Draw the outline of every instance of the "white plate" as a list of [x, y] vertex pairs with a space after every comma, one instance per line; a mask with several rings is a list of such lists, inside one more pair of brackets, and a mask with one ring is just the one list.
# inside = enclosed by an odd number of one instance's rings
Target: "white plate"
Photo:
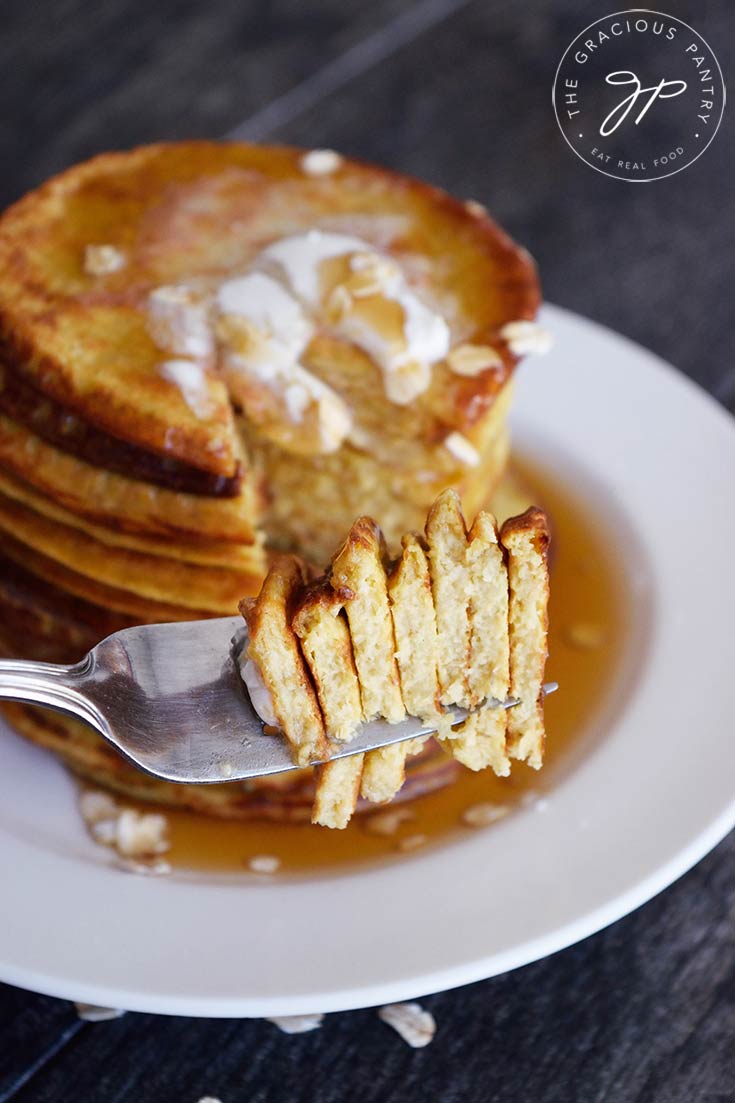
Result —
[[598, 730], [579, 766], [554, 788], [543, 811], [520, 811], [489, 831], [392, 864], [329, 878], [262, 884], [198, 875], [153, 879], [120, 874], [85, 836], [79, 824], [72, 784], [56, 761], [13, 736], [0, 739], [0, 860], [4, 905], [0, 911], [0, 977], [5, 981], [58, 996], [129, 1009], [208, 1016], [258, 1016], [347, 1009], [417, 996], [509, 970], [573, 943], [619, 918], [671, 883], [716, 844], [735, 822], [734, 659], [733, 649], [735, 512], [732, 507], [735, 431], [732, 420], [708, 396], [650, 354], [612, 333], [560, 310], [548, 307], [545, 320], [557, 339], [552, 355], [522, 368], [514, 422], [523, 453], [556, 466], [562, 481], [574, 482], [618, 550], [639, 603], [630, 625], [626, 669], [620, 674], [618, 709], [597, 718]]

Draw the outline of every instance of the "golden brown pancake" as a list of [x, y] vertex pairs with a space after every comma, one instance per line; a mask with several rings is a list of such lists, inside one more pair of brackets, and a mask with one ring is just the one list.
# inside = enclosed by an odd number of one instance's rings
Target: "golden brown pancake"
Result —
[[270, 695], [273, 710], [279, 726], [291, 744], [296, 762], [303, 766], [325, 756], [327, 746], [321, 712], [291, 623], [306, 577], [304, 565], [294, 556], [277, 556], [271, 565], [257, 597], [242, 600], [240, 609], [248, 627], [249, 640], [245, 657], [256, 663], [266, 690]]
[[356, 503], [368, 504], [370, 515], [379, 516], [389, 550], [397, 554], [403, 532], [423, 528], [427, 510], [439, 490], [448, 485], [460, 487], [469, 512], [485, 503], [502, 478], [509, 451], [508, 432], [504, 429], [494, 440], [479, 470], [473, 468], [473, 483], [470, 487], [458, 479], [456, 472], [446, 471], [443, 475], [429, 468], [418, 470], [413, 488], [407, 487], [403, 468], [389, 466], [374, 456], [347, 445], [333, 455], [322, 456], [318, 465], [306, 466], [294, 456], [279, 450], [269, 443], [251, 446], [250, 451], [258, 455], [268, 473], [269, 495], [262, 522], [269, 544], [283, 550], [298, 551], [314, 563], [325, 563], [337, 541], [354, 519]]
[[121, 547], [116, 548], [100, 542], [84, 532], [48, 519], [0, 493], [0, 532], [10, 535], [17, 541], [70, 570], [74, 570], [106, 586], [131, 592], [143, 598], [168, 604], [207, 610], [211, 613], [225, 615], [235, 613], [239, 599], [256, 585], [262, 574], [264, 562], [254, 548], [253, 563], [250, 569], [230, 570], [220, 567], [196, 565], [172, 558], [168, 560]]
[[396, 645], [396, 658], [399, 669], [403, 700], [409, 714], [425, 719], [434, 718], [439, 712], [439, 688], [438, 671], [439, 649], [429, 564], [423, 540], [416, 534], [408, 534], [403, 537], [401, 555], [392, 567], [388, 579], [388, 586]]
[[[334, 173], [314, 176], [300, 150], [195, 141], [108, 154], [70, 169], [16, 203], [0, 220], [0, 463], [74, 513], [125, 530], [250, 542], [258, 530], [270, 545], [319, 558], [361, 507], [379, 516], [392, 547], [443, 486], [457, 485], [472, 509], [499, 479], [507, 453], [505, 419], [516, 356], [504, 327], [533, 317], [540, 299], [533, 263], [483, 213], [415, 180], [341, 158]], [[269, 247], [307, 231], [361, 241], [351, 258], [323, 261], [321, 275], [377, 324], [403, 308], [376, 288], [365, 297], [365, 279], [351, 270], [354, 257], [392, 267], [451, 326], [451, 343], [411, 402], [391, 394], [371, 353], [335, 329], [330, 307], [321, 304], [300, 362], [318, 385], [337, 395], [354, 423], [340, 447], [304, 457], [296, 429], [292, 447], [281, 433], [264, 432], [258, 411], [236, 385], [228, 399], [223, 382], [241, 377], [229, 368], [234, 346], [223, 347], [211, 312], [220, 287], [242, 277]], [[155, 307], [163, 292], [195, 297], [198, 323], [207, 333], [201, 363], [188, 363], [202, 392], [193, 402], [185, 384], [165, 373], [182, 337], [163, 347]], [[89, 250], [107, 251], [116, 262], [110, 267], [88, 265]]]
[[254, 519], [256, 496], [252, 481], [244, 480], [239, 497], [223, 498], [181, 493], [101, 469], [56, 448], [23, 426], [0, 414], [0, 466], [19, 480], [25, 482], [78, 516], [128, 532], [150, 534], [202, 542], [209, 540], [225, 543], [252, 543], [255, 538]]
[[[387, 587], [387, 553], [383, 532], [371, 518], [361, 517], [353, 524], [347, 537], [333, 558], [329, 578], [331, 585], [345, 605], [366, 720], [380, 716], [392, 723], [402, 719], [405, 713], [396, 658], [396, 646]], [[410, 748], [406, 743], [380, 749], [365, 755], [360, 781], [360, 795], [370, 802], [389, 801], [401, 787], [405, 778], [405, 760]]]
[[13, 477], [0, 468], [0, 497], [13, 501], [48, 520], [76, 530], [109, 547], [126, 549], [146, 555], [200, 565], [218, 567], [262, 574], [263, 552], [258, 545], [218, 543], [195, 540], [186, 541], [127, 532], [95, 523], [74, 513], [34, 490], [31, 486]]
[[[475, 519], [470, 531], [467, 550], [468, 608], [470, 631], [470, 646], [467, 683], [470, 703], [473, 709], [490, 697], [503, 702], [510, 693], [509, 652], [508, 575], [494, 517], [482, 511]], [[453, 732], [451, 747], [454, 757], [469, 769], [478, 770], [491, 766], [497, 775], [504, 776], [511, 772], [506, 749], [507, 714], [503, 709], [489, 708], [475, 712]]]
[[469, 580], [467, 568], [467, 532], [460, 499], [454, 490], [446, 490], [441, 493], [429, 511], [426, 524], [426, 534], [438, 638], [438, 669], [441, 703], [447, 705], [469, 705], [468, 664], [470, 647], [469, 598]]
[[238, 465], [235, 474], [229, 477], [199, 470], [170, 457], [164, 459], [118, 438], [110, 436], [75, 414], [70, 413], [60, 402], [41, 392], [16, 370], [9, 370], [0, 363], [0, 412], [62, 451], [106, 472], [113, 472], [171, 490], [214, 497], [238, 497], [242, 482], [242, 467]]
[[133, 622], [126, 618], [81, 601], [45, 583], [5, 557], [0, 555], [0, 629], [8, 643], [8, 650], [15, 658], [64, 663], [78, 662], [102, 637], [120, 628], [127, 627]]
[[[48, 623], [49, 633], [53, 634], [55, 626], [69, 625], [80, 631], [85, 629], [94, 634], [97, 640], [124, 627], [130, 627], [138, 623], [137, 618], [120, 613], [98, 603], [88, 602], [63, 590], [52, 583], [45, 582], [25, 565], [15, 561], [6, 554], [7, 549], [4, 545], [0, 558], [0, 598], [8, 609], [13, 608], [41, 618]], [[27, 637], [32, 637], [33, 633], [29, 632]]]
[[404, 714], [398, 670], [395, 659], [395, 641], [387, 591], [385, 542], [379, 526], [371, 518], [361, 517], [353, 524], [347, 537], [334, 556], [329, 575], [331, 586], [344, 605], [349, 623], [355, 662], [360, 683], [364, 713], [367, 720], [382, 716], [392, 722], [400, 720]]
[[[229, 614], [241, 596], [257, 592], [274, 549], [294, 551], [308, 562], [323, 563], [359, 512], [379, 517], [391, 553], [397, 554], [402, 533], [422, 526], [427, 507], [444, 487], [456, 487], [473, 513], [499, 485], [508, 454], [507, 413], [517, 356], [505, 326], [534, 317], [540, 301], [534, 263], [476, 205], [468, 206], [429, 186], [375, 166], [338, 158], [333, 173], [313, 175], [300, 149], [189, 141], [103, 155], [57, 176], [0, 215], [0, 539], [8, 578], [0, 583], [1, 644], [11, 653], [64, 662], [92, 646], [95, 639], [126, 625]], [[276, 278], [260, 254], [276, 242], [313, 231], [361, 239], [354, 252], [319, 263], [320, 295], [299, 362], [319, 400], [304, 408], [301, 394], [254, 383], [235, 362], [259, 340], [236, 313], [216, 316], [219, 291], [257, 265]], [[427, 381], [410, 401], [392, 394], [379, 356], [337, 326], [342, 311], [375, 324], [385, 340], [408, 328], [410, 313], [386, 292], [382, 274], [394, 272], [451, 333], [444, 358], [429, 357]], [[364, 772], [357, 763], [323, 770], [324, 816], [344, 817], [355, 795], [341, 805], [329, 777], [347, 774], [377, 800], [400, 784], [407, 747], [396, 747], [368, 756]], [[162, 337], [152, 303], [171, 302], [171, 295], [196, 299], [211, 348], [194, 363]], [[108, 757], [93, 756], [75, 767], [120, 784]], [[300, 657], [284, 591], [281, 626]], [[53, 746], [52, 726], [25, 722]], [[392, 714], [397, 714], [401, 688], [395, 673]], [[408, 361], [399, 370], [409, 382], [418, 365]], [[204, 806], [215, 798], [190, 795], [189, 806]], [[314, 751], [320, 722], [314, 716], [309, 744]], [[350, 421], [335, 437], [335, 412]], [[381, 625], [393, 626], [386, 596]], [[146, 779], [138, 788], [162, 793]], [[380, 549], [383, 589], [386, 550]]]
[[541, 510], [531, 507], [521, 516], [505, 520], [500, 533], [500, 540], [507, 553], [509, 582], [510, 693], [521, 702], [508, 712], [508, 750], [511, 757], [525, 761], [536, 770], [542, 766], [545, 738], [542, 685], [547, 652], [549, 583], [548, 556], [550, 536], [547, 518]]
[[[5, 533], [2, 538], [2, 550], [4, 555], [15, 563], [23, 566], [41, 581], [50, 583], [65, 593], [80, 598], [84, 601], [132, 617], [137, 624], [199, 619], [203, 619], [212, 615], [209, 610], [169, 604], [142, 597], [133, 591], [119, 589], [99, 582], [90, 577], [69, 569], [52, 559], [37, 552]], [[17, 641], [18, 650], [22, 650], [23, 644], [22, 638]]]
[[308, 667], [324, 719], [326, 735], [331, 741], [344, 742], [353, 737], [363, 719], [360, 685], [355, 665], [349, 628], [344, 612], [344, 603], [326, 579], [306, 587], [304, 593], [298, 597], [291, 619], [291, 625], [300, 642], [301, 650]]

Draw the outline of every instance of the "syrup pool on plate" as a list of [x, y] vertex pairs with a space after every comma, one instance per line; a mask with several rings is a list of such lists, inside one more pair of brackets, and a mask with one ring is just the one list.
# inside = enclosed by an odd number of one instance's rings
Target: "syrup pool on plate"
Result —
[[[410, 854], [454, 840], [470, 831], [493, 830], [493, 825], [469, 826], [467, 819], [500, 820], [521, 806], [553, 798], [554, 784], [585, 754], [594, 722], [608, 697], [618, 674], [630, 599], [621, 567], [593, 515], [569, 487], [519, 461], [493, 504], [500, 518], [533, 502], [542, 506], [550, 517], [552, 532], [549, 655], [546, 677], [559, 683], [559, 691], [546, 699], [547, 756], [541, 772], [514, 762], [510, 778], [496, 778], [490, 770], [473, 773], [461, 767], [457, 782], [407, 803], [376, 807], [376, 811], [355, 817], [344, 831], [333, 831], [302, 823], [223, 821], [193, 813], [167, 810], [172, 846], [168, 857], [175, 869], [265, 878], [287, 874], [324, 873], [384, 860], [405, 860]], [[399, 809], [402, 818], [393, 831], [380, 835], [374, 828], [394, 826], [373, 819]], [[264, 858], [278, 859], [277, 872], [252, 873], [251, 861]]]

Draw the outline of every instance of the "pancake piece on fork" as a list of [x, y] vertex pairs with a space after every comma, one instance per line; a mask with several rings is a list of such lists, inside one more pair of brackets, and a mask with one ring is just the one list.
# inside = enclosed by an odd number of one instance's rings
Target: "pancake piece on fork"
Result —
[[468, 679], [468, 663], [470, 647], [469, 596], [469, 577], [467, 565], [467, 531], [459, 497], [456, 491], [449, 489], [442, 492], [430, 508], [426, 524], [426, 535], [438, 637], [438, 667], [441, 704], [467, 706], [470, 702]]
[[295, 612], [292, 617], [292, 627], [300, 641], [303, 654], [309, 667], [324, 719], [327, 737], [334, 742], [348, 742], [354, 735], [363, 718], [360, 688], [354, 661], [349, 627], [343, 613], [344, 603], [326, 579], [322, 578], [308, 585], [303, 595], [298, 598]]
[[510, 709], [508, 715], [508, 750], [510, 757], [526, 762], [536, 770], [542, 766], [545, 737], [543, 706], [543, 681], [547, 650], [549, 581], [548, 565], [549, 529], [545, 514], [534, 506], [520, 516], [508, 519], [502, 526], [500, 540], [507, 553], [509, 584], [510, 682], [510, 695], [519, 698], [519, 704]]
[[[468, 682], [471, 705], [476, 708], [489, 698], [504, 702], [509, 693], [509, 651], [508, 574], [502, 549], [499, 545], [496, 522], [490, 514], [482, 512], [477, 515], [470, 531], [467, 553], [470, 635]], [[450, 749], [455, 758], [470, 769], [480, 770], [490, 765], [497, 776], [506, 776], [511, 771], [506, 749], [507, 712], [498, 708], [480, 708], [453, 731]]]
[[[408, 713], [435, 727], [444, 750], [473, 771], [490, 767], [498, 777], [510, 773], [510, 756], [539, 768], [543, 751], [543, 691], [549, 587], [546, 560], [548, 532], [545, 514], [534, 508], [504, 523], [499, 539], [495, 518], [481, 511], [467, 536], [459, 498], [452, 491], [441, 494], [428, 514], [425, 541], [414, 533], [404, 536], [401, 556], [387, 570], [383, 534], [372, 518], [358, 518], [323, 576], [308, 582], [300, 563], [292, 557], [280, 557], [272, 566], [260, 597], [241, 603], [252, 634], [243, 675], [255, 707], [265, 722], [280, 725], [297, 750], [299, 763], [327, 758], [317, 769], [312, 822], [334, 828], [346, 827], [360, 798], [374, 802], [391, 801], [404, 783], [406, 757], [423, 752], [426, 736], [367, 752], [329, 760], [329, 745], [317, 741], [305, 752], [303, 738], [293, 736], [307, 716], [318, 727], [316, 708], [331, 746], [351, 740], [362, 720], [381, 717], [397, 723]], [[440, 705], [442, 667], [450, 706], [465, 702], [470, 714], [455, 727]], [[499, 707], [511, 693], [520, 700], [508, 710]]]
[[300, 651], [298, 640], [290, 624], [297, 597], [305, 581], [305, 569], [295, 556], [277, 556], [272, 564], [257, 598], [246, 598], [240, 604], [240, 610], [247, 624], [249, 637], [243, 674], [251, 696], [261, 702], [255, 706], [263, 718], [270, 712], [270, 723], [280, 728], [292, 746], [296, 763], [302, 766], [329, 755], [321, 712]]
[[[387, 555], [383, 533], [371, 518], [361, 517], [354, 523], [347, 538], [333, 559], [330, 577], [332, 587], [344, 602], [349, 624], [355, 661], [360, 683], [365, 720], [381, 716], [392, 723], [404, 719], [405, 710], [395, 656], [396, 648], [388, 596], [385, 566]], [[409, 749], [403, 744], [395, 744], [367, 754], [364, 761], [360, 792], [367, 800], [381, 802], [391, 800], [405, 779], [405, 760]]]
[[412, 533], [403, 537], [401, 554], [392, 566], [388, 576], [388, 590], [396, 644], [396, 658], [399, 670], [404, 704], [409, 714], [428, 721], [437, 718], [440, 714], [438, 669], [439, 651], [434, 602], [432, 596], [431, 578], [425, 543], [418, 534]]
[[[300, 641], [303, 654], [310, 670], [324, 720], [327, 737], [334, 742], [347, 742], [355, 733], [363, 718], [360, 686], [354, 661], [349, 628], [343, 610], [343, 602], [327, 580], [323, 578], [311, 584], [299, 600], [291, 624]], [[316, 791], [311, 822], [334, 828], [345, 827], [356, 807], [363, 770], [363, 755], [357, 754], [326, 763], [316, 768]]]

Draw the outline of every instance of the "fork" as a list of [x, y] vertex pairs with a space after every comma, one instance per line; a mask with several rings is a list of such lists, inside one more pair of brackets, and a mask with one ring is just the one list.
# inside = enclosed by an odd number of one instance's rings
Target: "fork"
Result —
[[[157, 624], [123, 629], [103, 639], [78, 664], [64, 665], [0, 659], [0, 698], [45, 706], [84, 720], [137, 767], [157, 777], [178, 783], [212, 783], [242, 780], [296, 769], [286, 739], [265, 733], [263, 722], [255, 711], [240, 676], [237, 657], [248, 637], [240, 616], [197, 621]], [[348, 744], [334, 744], [331, 759], [364, 752], [434, 732], [437, 727], [410, 716], [396, 724], [375, 720], [363, 725]], [[504, 702], [489, 700], [482, 707], [510, 707], [519, 702], [511, 697]], [[452, 724], [468, 716], [469, 710], [457, 708], [450, 711]], [[543, 688], [548, 693], [557, 687], [553, 682]]]

